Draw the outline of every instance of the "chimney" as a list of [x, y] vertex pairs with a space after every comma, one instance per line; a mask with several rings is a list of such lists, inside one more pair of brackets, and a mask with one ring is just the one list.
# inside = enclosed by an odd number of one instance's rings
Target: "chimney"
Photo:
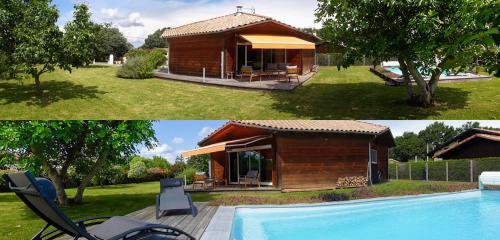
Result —
[[243, 6], [238, 6], [236, 7], [237, 9], [236, 15], [237, 13], [237, 15], [241, 15], [243, 12]]

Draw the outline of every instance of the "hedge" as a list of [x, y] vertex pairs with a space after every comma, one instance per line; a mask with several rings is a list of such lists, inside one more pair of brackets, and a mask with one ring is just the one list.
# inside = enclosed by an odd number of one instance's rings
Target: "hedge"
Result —
[[[427, 162], [428, 164], [428, 179], [432, 181], [446, 181], [446, 165], [448, 162], [448, 181], [466, 182], [470, 182], [471, 178], [470, 166], [472, 160], [473, 180], [476, 183], [480, 174], [484, 171], [500, 171], [500, 158], [486, 158], [482, 159], [468, 159], [454, 160], [432, 161]], [[411, 180], [426, 180], [426, 161], [416, 161], [418, 162], [398, 163], [389, 163], [389, 177], [392, 179], [410, 179], [410, 165], [411, 167]], [[395, 173], [397, 168], [397, 174]]]

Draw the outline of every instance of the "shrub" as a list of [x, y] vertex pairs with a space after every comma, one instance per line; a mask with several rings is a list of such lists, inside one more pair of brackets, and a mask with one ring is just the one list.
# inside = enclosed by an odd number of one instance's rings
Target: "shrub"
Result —
[[166, 170], [170, 170], [171, 168], [171, 166], [167, 160], [167, 159], [157, 156], [156, 156], [147, 162], [148, 169], [149, 168], [160, 168]]
[[344, 193], [341, 193], [330, 192], [326, 193], [320, 193], [317, 198], [321, 201], [324, 202], [343, 201], [345, 201], [350, 200], [350, 196], [348, 194]]
[[154, 74], [155, 66], [151, 64], [150, 58], [146, 57], [136, 57], [129, 60], [118, 70], [117, 75], [117, 76], [121, 78], [132, 79], [145, 79], [154, 77]]
[[169, 173], [167, 170], [160, 168], [149, 168], [147, 171], [148, 176], [148, 180], [155, 181], [160, 179], [167, 178], [169, 177]]
[[361, 187], [359, 188], [354, 190], [351, 195], [353, 199], [361, 199], [372, 198], [377, 197], [377, 195], [373, 190], [368, 187]]
[[130, 60], [130, 59], [138, 57], [145, 57], [149, 55], [149, 52], [146, 50], [142, 49], [138, 48], [140, 49], [133, 49], [129, 51], [125, 54], [125, 57]]
[[178, 178], [184, 179], [184, 176], [186, 176], [186, 183], [189, 184], [193, 183], [194, 177], [197, 171], [197, 170], [191, 167], [188, 167], [181, 172], [176, 175], [177, 179]]
[[135, 179], [145, 178], [147, 175], [147, 168], [145, 163], [141, 161], [134, 161], [130, 163], [130, 168], [127, 175], [129, 179], [130, 178]]
[[167, 59], [165, 53], [166, 52], [162, 49], [155, 49], [151, 51], [148, 56], [151, 62], [155, 67], [155, 68], [165, 65]]
[[92, 179], [92, 185], [107, 185], [122, 184], [127, 182], [127, 174], [125, 171], [124, 167], [119, 165], [116, 165], [109, 167], [102, 170]]

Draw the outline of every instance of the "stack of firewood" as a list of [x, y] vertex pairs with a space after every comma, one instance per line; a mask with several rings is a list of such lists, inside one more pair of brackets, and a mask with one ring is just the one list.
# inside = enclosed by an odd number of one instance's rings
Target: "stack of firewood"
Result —
[[368, 181], [367, 177], [363, 176], [356, 176], [352, 177], [342, 177], [338, 179], [336, 186], [338, 188], [346, 188], [359, 187], [366, 186], [368, 182]]

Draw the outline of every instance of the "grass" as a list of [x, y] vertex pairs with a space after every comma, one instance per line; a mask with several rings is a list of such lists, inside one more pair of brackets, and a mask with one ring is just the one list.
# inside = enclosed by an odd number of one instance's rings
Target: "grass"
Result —
[[499, 119], [500, 109], [497, 105], [500, 100], [500, 78], [486, 81], [441, 84], [437, 93], [437, 107], [423, 108], [408, 105], [405, 101], [405, 87], [386, 87], [382, 80], [368, 71], [368, 67], [354, 67], [339, 72], [334, 68], [322, 68], [321, 72], [305, 85], [292, 92], [269, 92], [232, 89], [157, 79], [139, 80], [128, 80], [116, 78], [116, 67], [95, 67], [75, 69], [72, 74], [60, 70], [42, 76], [42, 85], [45, 91], [44, 97], [40, 98], [36, 97], [32, 80], [0, 80], [0, 119], [193, 119], [392, 119]]
[[[63, 207], [63, 211], [73, 219], [78, 219], [91, 216], [116, 215], [125, 215], [131, 212], [142, 209], [155, 204], [155, 197], [159, 188], [159, 183], [154, 182], [150, 183], [132, 184], [88, 188], [85, 193], [84, 204], [76, 206], [67, 207]], [[45, 223], [35, 215], [12, 193], [0, 193], [0, 239], [28, 239], [36, 233]], [[389, 196], [413, 194], [452, 191], [475, 188], [476, 184], [436, 182], [410, 181], [401, 180], [373, 186], [367, 189], [378, 196]], [[193, 194], [193, 200], [197, 202], [211, 202], [212, 204], [220, 202], [235, 204], [248, 204], [253, 202], [245, 202], [246, 197], [252, 196], [261, 198], [270, 203], [276, 203], [276, 200], [299, 199], [304, 199], [306, 203], [311, 198], [327, 192], [298, 192], [290, 193], [268, 192], [244, 192], [239, 193], [197, 193]], [[351, 189], [333, 191], [337, 193], [351, 194], [357, 190]], [[241, 202], [234, 202], [224, 201], [224, 199], [232, 200], [236, 197], [240, 197]], [[73, 195], [76, 189], [69, 189], [68, 193]]]

